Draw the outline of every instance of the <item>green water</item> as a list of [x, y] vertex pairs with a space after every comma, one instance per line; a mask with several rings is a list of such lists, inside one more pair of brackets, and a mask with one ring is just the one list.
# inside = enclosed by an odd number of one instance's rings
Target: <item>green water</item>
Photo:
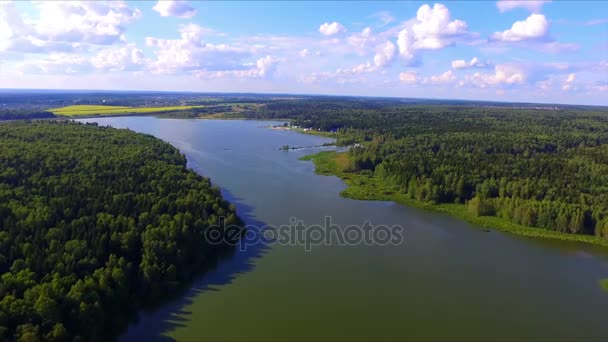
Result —
[[328, 214], [334, 223], [345, 226], [370, 220], [373, 224], [402, 225], [405, 229], [405, 243], [395, 246], [315, 246], [307, 253], [302, 246], [254, 246], [245, 251], [238, 251], [195, 282], [189, 290], [156, 309], [142, 313], [121, 339], [232, 340], [608, 340], [608, 294], [599, 287], [599, 280], [608, 277], [608, 256], [603, 249], [572, 243], [527, 239], [497, 232], [486, 232], [450, 217], [385, 202], [356, 201], [338, 197], [344, 185], [338, 178], [315, 175], [312, 163], [298, 160], [301, 156], [319, 151], [319, 148], [285, 151], [278, 150], [282, 145], [297, 146], [321, 145], [330, 139], [264, 128], [273, 122], [159, 119], [148, 117], [86, 119], [155, 135], [171, 143], [187, 155], [191, 167], [221, 187], [226, 197], [237, 204], [240, 214], [250, 224], [288, 225], [292, 216], [308, 224], [320, 224]]

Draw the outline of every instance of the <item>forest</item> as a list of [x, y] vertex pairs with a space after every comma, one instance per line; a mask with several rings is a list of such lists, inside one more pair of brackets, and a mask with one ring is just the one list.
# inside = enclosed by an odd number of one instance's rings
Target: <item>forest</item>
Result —
[[112, 337], [127, 324], [134, 311], [157, 301], [213, 264], [223, 255], [232, 251], [231, 243], [214, 244], [205, 239], [207, 229], [225, 219], [225, 224], [242, 225], [232, 205], [222, 198], [219, 188], [186, 167], [186, 158], [176, 148], [151, 136], [107, 127], [58, 121], [33, 122], [21, 121], [0, 123], [0, 340], [36, 341], [104, 340]]
[[55, 116], [54, 114], [48, 111], [43, 110], [27, 109], [0, 109], [0, 121], [7, 120], [22, 120], [41, 119], [45, 119], [54, 118]]
[[586, 234], [608, 239], [608, 112], [603, 108], [514, 108], [489, 106], [404, 104], [381, 100], [369, 101], [339, 101], [328, 99], [324, 101], [275, 101], [249, 115], [257, 117], [292, 118], [294, 125], [336, 132], [339, 145], [361, 144], [349, 150], [349, 162], [342, 171], [368, 174], [381, 179], [388, 184], [399, 187], [409, 198], [428, 203], [459, 203], [467, 205], [470, 215], [499, 217], [521, 225], [572, 234]]

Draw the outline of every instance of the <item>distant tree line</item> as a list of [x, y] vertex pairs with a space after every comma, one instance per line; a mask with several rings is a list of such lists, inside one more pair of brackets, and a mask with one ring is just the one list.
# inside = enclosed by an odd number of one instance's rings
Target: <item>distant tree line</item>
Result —
[[127, 323], [134, 310], [155, 301], [215, 262], [221, 254], [230, 252], [230, 246], [209, 244], [203, 235], [209, 226], [218, 224], [221, 217], [225, 217], [226, 224], [241, 224], [233, 206], [223, 199], [218, 188], [186, 167], [186, 159], [177, 149], [151, 136], [117, 129], [65, 122], [20, 122], [0, 123], [0, 339], [27, 341], [106, 340]]

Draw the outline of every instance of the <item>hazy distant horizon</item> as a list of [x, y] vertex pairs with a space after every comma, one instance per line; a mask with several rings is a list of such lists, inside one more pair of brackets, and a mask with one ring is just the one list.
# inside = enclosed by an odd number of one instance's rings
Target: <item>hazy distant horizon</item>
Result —
[[560, 106], [578, 106], [591, 107], [608, 108], [608, 105], [601, 105], [578, 103], [560, 103], [538, 102], [506, 101], [475, 99], [410, 97], [388, 96], [356, 95], [338, 94], [287, 93], [283, 92], [270, 93], [252, 92], [231, 92], [197, 91], [146, 90], [120, 90], [98, 89], [47, 89], [25, 88], [0, 88], [0, 94], [4, 93], [41, 94], [47, 93], [66, 94], [118, 94], [122, 93], [151, 94], [179, 94], [204, 95], [227, 96], [233, 95], [238, 96], [270, 96], [313, 97], [364, 98], [375, 99], [401, 100], [443, 102], [449, 102], [478, 103], [514, 105]]

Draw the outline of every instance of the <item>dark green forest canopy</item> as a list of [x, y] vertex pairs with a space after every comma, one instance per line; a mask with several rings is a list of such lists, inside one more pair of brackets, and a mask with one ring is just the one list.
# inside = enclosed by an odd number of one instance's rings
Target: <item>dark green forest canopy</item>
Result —
[[44, 119], [53, 118], [56, 116], [52, 113], [44, 110], [28, 109], [8, 109], [0, 108], [0, 121], [7, 120], [14, 120], [37, 119]]
[[204, 238], [204, 231], [224, 216], [229, 224], [240, 224], [233, 205], [222, 199], [219, 189], [186, 167], [186, 159], [177, 149], [151, 136], [96, 125], [61, 122], [12, 122], [0, 124], [0, 278], [0, 339], [45, 340], [68, 340], [79, 336], [86, 340], [107, 338], [128, 319], [127, 314], [192, 277], [195, 272], [214, 262], [218, 255], [228, 250], [229, 246], [208, 244]]
[[366, 103], [354, 101], [342, 102], [329, 99], [325, 101], [278, 101], [268, 104], [250, 115], [259, 117], [292, 118], [294, 125], [316, 129], [337, 131], [338, 144], [362, 143], [360, 147], [352, 148], [349, 153], [350, 164], [345, 171], [370, 173], [399, 188], [413, 199], [437, 203], [467, 203], [472, 215], [496, 216], [527, 226], [554, 230], [566, 233], [587, 234], [608, 238], [608, 111], [591, 108], [514, 108], [462, 105], [398, 105], [393, 102], [374, 101]]

